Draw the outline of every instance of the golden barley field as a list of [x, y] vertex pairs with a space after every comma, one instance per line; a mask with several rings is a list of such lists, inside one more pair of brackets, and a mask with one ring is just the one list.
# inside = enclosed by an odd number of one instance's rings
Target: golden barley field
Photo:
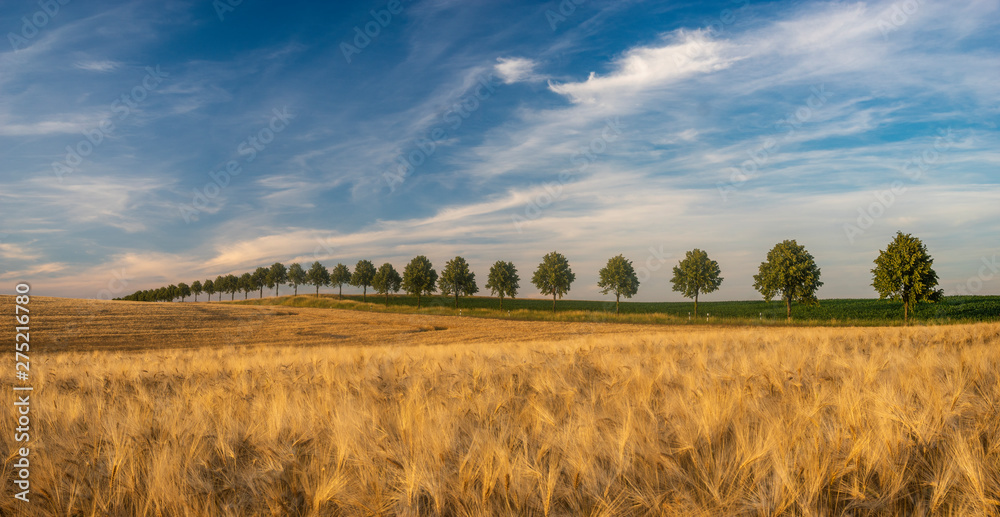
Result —
[[[6, 452], [0, 515], [291, 515], [312, 516], [523, 515], [527, 516], [738, 515], [997, 515], [1000, 508], [1000, 324], [896, 328], [679, 328], [532, 323], [515, 329], [510, 322], [317, 310], [279, 316], [273, 308], [196, 304], [109, 304], [101, 315], [72, 330], [63, 326], [79, 302], [48, 300], [39, 305], [39, 342], [64, 333], [33, 356], [32, 500], [28, 505], [11, 498], [12, 453]], [[211, 338], [213, 324], [232, 336], [241, 318], [264, 322], [235, 345]], [[13, 405], [5, 403], [0, 428], [2, 451], [13, 451]], [[95, 340], [90, 334], [127, 313], [131, 317]], [[203, 320], [171, 311], [205, 311]], [[3, 376], [3, 389], [9, 393], [13, 377]], [[168, 337], [153, 338], [152, 326]]]

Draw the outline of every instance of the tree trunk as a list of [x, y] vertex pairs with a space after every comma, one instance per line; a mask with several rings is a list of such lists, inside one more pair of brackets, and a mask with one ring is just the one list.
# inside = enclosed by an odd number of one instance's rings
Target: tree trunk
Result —
[[457, 309], [458, 301], [458, 291], [456, 287], [455, 292], [455, 297], [454, 308]]
[[231, 292], [231, 301], [234, 301], [235, 297], [235, 291]]
[[[339, 299], [341, 300], [343, 299], [342, 292], [342, 283], [339, 287]], [[317, 292], [318, 294], [318, 290], [317, 288]]]
[[503, 297], [501, 294], [500, 299], [500, 310], [502, 313], [503, 307]]
[[245, 300], [249, 299], [248, 298], [248, 292], [250, 291], [244, 291], [245, 296]]
[[791, 318], [791, 297], [785, 297], [786, 305], [786, 317], [789, 321]]
[[318, 292], [319, 286], [320, 285], [316, 285], [316, 297], [319, 298]]
[[908, 301], [904, 301], [904, 325], [907, 325], [908, 321], [908, 313], [909, 303]]
[[698, 298], [699, 294], [698, 290], [696, 290], [694, 300], [694, 317], [697, 318], [698, 316]]
[[386, 306], [388, 306], [389, 297], [388, 290], [387, 290], [385, 294], [386, 300]]
[[280, 295], [279, 294], [280, 284], [276, 284], [276, 297]]
[[294, 284], [294, 296], [297, 296], [297, 284]]
[[616, 316], [619, 315], [620, 315], [620, 294], [616, 294]]
[[263, 299], [262, 298], [263, 290], [263, 286], [261, 286], [260, 289], [260, 293], [259, 298]]
[[366, 302], [366, 293], [367, 285], [364, 285], [363, 288], [363, 302], [367, 303]]
[[552, 311], [555, 312], [556, 296], [556, 292], [554, 288], [552, 295], [553, 293], [553, 300]]
[[417, 299], [418, 303], [417, 308], [418, 310], [420, 307], [420, 305], [421, 299], [419, 291], [417, 294]]

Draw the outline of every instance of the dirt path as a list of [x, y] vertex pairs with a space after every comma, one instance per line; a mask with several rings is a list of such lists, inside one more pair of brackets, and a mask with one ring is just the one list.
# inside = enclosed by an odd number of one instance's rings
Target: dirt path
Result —
[[[31, 352], [48, 352], [94, 350], [133, 350], [251, 345], [283, 345], [306, 346], [329, 345], [357, 346], [382, 345], [406, 346], [457, 343], [482, 344], [519, 341], [564, 339], [588, 335], [669, 332], [673, 329], [689, 332], [698, 328], [598, 323], [511, 321], [451, 316], [369, 313], [361, 311], [273, 306], [250, 306], [221, 303], [155, 303], [32, 297], [31, 302]], [[13, 297], [0, 295], [0, 314], [13, 314]], [[13, 341], [11, 324], [0, 329], [6, 341]]]

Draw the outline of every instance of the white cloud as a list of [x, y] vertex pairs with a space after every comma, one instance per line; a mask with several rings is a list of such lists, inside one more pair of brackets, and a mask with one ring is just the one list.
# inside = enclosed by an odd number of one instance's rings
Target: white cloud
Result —
[[538, 80], [539, 77], [534, 71], [538, 64], [530, 59], [517, 57], [507, 58], [497, 58], [498, 64], [494, 65], [494, 70], [506, 84], [527, 81]]
[[115, 61], [107, 60], [102, 60], [98, 61], [79, 61], [74, 63], [74, 67], [83, 70], [98, 72], [105, 72], [112, 71], [118, 68], [121, 64]]
[[740, 58], [734, 53], [734, 49], [728, 42], [711, 39], [707, 32], [700, 31], [678, 31], [669, 36], [667, 45], [652, 47], [637, 47], [630, 50], [615, 63], [615, 70], [608, 75], [600, 76], [592, 72], [586, 81], [574, 83], [550, 84], [552, 91], [566, 96], [576, 103], [587, 103], [608, 102], [628, 97], [638, 91], [659, 88], [698, 75], [713, 72], [727, 68]]

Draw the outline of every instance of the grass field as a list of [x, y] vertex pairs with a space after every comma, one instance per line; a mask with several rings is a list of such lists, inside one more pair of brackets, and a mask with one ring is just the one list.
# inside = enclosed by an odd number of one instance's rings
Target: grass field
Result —
[[[504, 300], [504, 311], [499, 311], [499, 299], [487, 297], [464, 297], [459, 300], [459, 307], [466, 316], [544, 321], [614, 321], [640, 323], [683, 324], [787, 325], [784, 302], [745, 301], [699, 302], [699, 319], [692, 318], [693, 304], [689, 302], [621, 302], [621, 316], [614, 316], [615, 306], [614, 301], [559, 300], [555, 315], [551, 310], [551, 300], [537, 299]], [[903, 324], [902, 303], [885, 300], [871, 299], [827, 299], [814, 306], [793, 304], [792, 324], [810, 326], [879, 326]], [[918, 304], [911, 321], [924, 324], [972, 323], [986, 321], [1000, 321], [1000, 296], [954, 296], [937, 303]], [[258, 305], [283, 305], [301, 307], [319, 307], [412, 313], [416, 311], [417, 299], [407, 295], [390, 295], [387, 304], [385, 296], [369, 295], [367, 304], [361, 304], [362, 295], [345, 295], [343, 302], [335, 295], [323, 294], [318, 297], [310, 295], [252, 298], [238, 303]], [[454, 298], [442, 296], [424, 296], [420, 312], [427, 314], [454, 314]]]
[[[1, 515], [299, 515], [303, 516], [388, 515], [679, 515], [997, 515], [1000, 508], [1000, 324], [862, 328], [757, 328], [658, 326], [508, 321], [440, 316], [225, 304], [164, 304], [33, 299], [41, 343], [33, 358], [32, 502], [27, 506], [11, 498], [12, 454], [7, 454], [1, 475], [5, 488]], [[13, 451], [13, 405], [0, 408], [0, 444]], [[260, 322], [234, 343], [224, 339], [242, 330], [244, 321]], [[0, 311], [10, 312], [10, 297], [0, 297]], [[11, 377], [3, 376], [0, 389], [10, 390]]]

